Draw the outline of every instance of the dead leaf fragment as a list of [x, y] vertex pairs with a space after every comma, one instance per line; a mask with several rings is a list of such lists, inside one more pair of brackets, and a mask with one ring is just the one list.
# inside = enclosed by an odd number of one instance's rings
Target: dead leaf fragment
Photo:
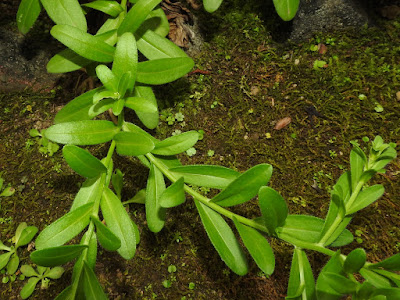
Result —
[[279, 120], [276, 124], [274, 128], [276, 130], [280, 130], [287, 126], [287, 125], [291, 123], [291, 119], [290, 117], [286, 117], [284, 118]]
[[324, 54], [326, 53], [328, 49], [326, 45], [321, 43], [319, 44], [318, 45], [318, 53], [320, 54]]

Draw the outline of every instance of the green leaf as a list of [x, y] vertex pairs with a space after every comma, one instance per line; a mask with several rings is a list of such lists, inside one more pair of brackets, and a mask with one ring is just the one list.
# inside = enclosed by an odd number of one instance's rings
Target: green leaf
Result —
[[396, 271], [400, 271], [400, 253], [398, 253], [380, 262], [370, 265], [369, 268], [382, 268], [386, 270]]
[[45, 137], [54, 142], [59, 143], [65, 144], [86, 145], [91, 145], [104, 143], [109, 141], [121, 130], [110, 121], [100, 120], [84, 120], [82, 121], [67, 122], [56, 124], [46, 129], [45, 133]]
[[124, 205], [131, 203], [144, 204], [145, 204], [146, 195], [146, 191], [145, 189], [141, 189], [130, 199], [124, 202]]
[[103, 196], [100, 203], [102, 212], [108, 228], [115, 236], [119, 238], [121, 245], [117, 251], [122, 257], [126, 259], [130, 259], [134, 256], [136, 249], [136, 243], [135, 230], [132, 223], [133, 223], [130, 217], [121, 202], [118, 198], [109, 188], [105, 187], [103, 192]]
[[58, 1], [50, 0], [40, 0], [47, 13], [50, 18], [57, 24], [62, 24], [69, 25], [78, 29], [85, 32], [87, 31], [86, 19], [80, 6], [78, 0], [56, 0]]
[[20, 260], [17, 254], [15, 253], [14, 253], [9, 261], [7, 265], [7, 274], [11, 275], [15, 273], [17, 271], [19, 264]]
[[160, 202], [160, 198], [165, 189], [165, 184], [163, 175], [161, 171], [153, 164], [151, 164], [150, 171], [147, 183], [146, 192], [145, 208], [146, 210], [146, 218], [149, 229], [153, 232], [159, 232], [163, 227], [165, 222], [166, 212], [165, 208], [161, 207]]
[[54, 300], [68, 300], [73, 299], [74, 296], [75, 298], [75, 294], [73, 294], [72, 286], [71, 285], [67, 287], [59, 294], [57, 296]]
[[16, 241], [15, 246], [17, 248], [21, 246], [23, 246], [27, 244], [31, 241], [38, 231], [38, 228], [34, 226], [28, 226], [22, 230], [21, 234], [18, 240]]
[[160, 36], [165, 37], [167, 36], [170, 30], [168, 19], [164, 11], [161, 7], [158, 7], [150, 12], [146, 19], [139, 28], [135, 34], [137, 36], [141, 36], [142, 34], [140, 33], [150, 30], [154, 32]]
[[313, 275], [312, 270], [305, 252], [298, 248], [295, 248], [293, 255], [290, 273], [288, 287], [288, 295], [286, 299], [297, 299], [312, 300], [316, 298], [314, 293], [315, 289], [315, 284]]
[[343, 268], [345, 272], [350, 273], [357, 273], [364, 265], [366, 261], [366, 254], [365, 250], [361, 248], [357, 248], [350, 252], [344, 262]]
[[343, 295], [347, 294], [351, 294], [355, 292], [357, 289], [357, 283], [349, 279], [344, 276], [334, 273], [328, 272], [323, 272], [325, 273], [321, 274], [323, 280], [334, 290], [338, 293]]
[[128, 97], [125, 102], [125, 106], [129, 108], [138, 112], [147, 113], [153, 114], [154, 113], [158, 112], [158, 109], [156, 105], [152, 102], [147, 100], [147, 99], [139, 97]]
[[365, 156], [361, 149], [352, 149], [350, 155], [350, 166], [351, 168], [350, 172], [351, 176], [351, 183], [352, 191], [354, 191], [364, 170], [364, 167], [366, 163]]
[[391, 284], [389, 280], [385, 277], [381, 275], [380, 275], [373, 271], [365, 268], [362, 268], [359, 272], [365, 279], [367, 281], [371, 284], [375, 286], [377, 288], [390, 288], [391, 286]]
[[53, 268], [52, 268], [48, 271], [45, 273], [45, 277], [52, 279], [59, 279], [62, 275], [64, 272], [64, 268], [60, 267], [61, 266], [57, 266]]
[[123, 9], [119, 3], [115, 1], [104, 1], [98, 0], [88, 3], [82, 4], [82, 6], [92, 8], [96, 10], [98, 10], [113, 17], [117, 17], [123, 10]]
[[103, 85], [104, 85], [107, 90], [116, 93], [118, 93], [118, 86], [119, 80], [115, 75], [107, 66], [103, 65], [98, 65], [96, 68], [96, 74], [99, 79]]
[[346, 208], [346, 215], [350, 215], [366, 207], [371, 204], [377, 200], [382, 196], [384, 192], [384, 188], [381, 184], [377, 184], [364, 189], [360, 192], [353, 204], [353, 205], [348, 208]]
[[151, 30], [146, 30], [140, 37], [137, 41], [137, 46], [140, 51], [147, 59], [151, 60], [167, 58], [182, 57], [187, 57], [186, 53], [179, 47], [169, 40], [159, 35]]
[[230, 269], [235, 273], [239, 275], [245, 275], [248, 271], [247, 261], [245, 255], [236, 238], [232, 230], [220, 214], [195, 199], [195, 203], [203, 224], [208, 236], [221, 258]]
[[59, 111], [56, 115], [54, 122], [55, 124], [74, 121], [89, 120], [92, 118], [89, 115], [89, 110], [93, 104], [93, 96], [101, 89], [97, 88], [85, 93], [79, 96], [72, 100]]
[[63, 148], [63, 155], [66, 161], [71, 168], [80, 175], [84, 177], [90, 178], [97, 177], [103, 173], [107, 172], [107, 168], [101, 163], [101, 161], [92, 155], [87, 151], [83, 149], [73, 145], [65, 145]]
[[349, 244], [354, 240], [354, 236], [353, 235], [349, 230], [345, 229], [344, 229], [340, 235], [330, 244], [327, 246], [332, 247], [341, 247]]
[[90, 215], [93, 209], [93, 203], [88, 203], [66, 214], [48, 226], [40, 233], [35, 242], [36, 249], [41, 250], [45, 248], [54, 247], [60, 246], [69, 241], [81, 232], [89, 223], [90, 219]]
[[[323, 225], [324, 221], [321, 219], [313, 216], [305, 215], [288, 215], [284, 222], [283, 226], [277, 230], [279, 238], [289, 242], [293, 238], [302, 241], [310, 243], [314, 243], [318, 242], [319, 238]], [[274, 214], [273, 209], [270, 207], [268, 208], [273, 211], [270, 213]], [[282, 210], [284, 210], [282, 204]]]
[[331, 258], [321, 271], [316, 283], [317, 299], [332, 300], [337, 300], [342, 299], [342, 295], [332, 288], [327, 280], [326, 276], [321, 276], [325, 273], [333, 273], [344, 276], [346, 275], [343, 271], [340, 255], [340, 251], [337, 251]]
[[198, 140], [199, 135], [197, 131], [189, 131], [178, 135], [172, 136], [166, 139], [155, 144], [155, 148], [151, 152], [154, 154], [167, 156], [181, 153], [192, 147]]
[[106, 300], [108, 299], [96, 277], [95, 273], [93, 271], [88, 265], [86, 261], [84, 261], [83, 264], [83, 269], [82, 280], [85, 297], [85, 299]]
[[3, 242], [0, 241], [0, 250], [10, 251], [12, 249], [9, 247], [4, 245]]
[[[115, 92], [102, 88], [104, 89], [99, 90], [93, 97], [93, 104], [98, 104], [99, 101], [105, 99], [104, 101], [111, 100], [113, 101], [111, 103], [113, 104], [116, 99], [118, 99], [118, 94]], [[90, 110], [89, 109], [89, 114], [92, 112], [90, 111], [95, 109], [92, 106]], [[110, 102], [107, 102], [107, 104], [108, 106]], [[99, 108], [98, 110], [100, 110]], [[112, 105], [111, 106], [112, 108]]]
[[30, 297], [34, 291], [37, 284], [41, 279], [37, 277], [32, 277], [31, 279], [30, 277], [28, 281], [21, 290], [20, 294], [22, 299], [26, 299]]
[[10, 186], [6, 187], [0, 194], [1, 197], [7, 197], [12, 196], [15, 192], [15, 188], [14, 188]]
[[22, 265], [20, 269], [21, 272], [24, 276], [29, 277], [35, 276], [39, 276], [39, 274], [35, 271], [31, 265]]
[[16, 230], [15, 235], [13, 238], [13, 242], [16, 243], [17, 243], [21, 236], [24, 229], [27, 228], [27, 223], [25, 222], [21, 222], [18, 226]]
[[0, 257], [0, 270], [2, 270], [8, 263], [12, 254], [13, 254], [13, 252], [9, 252], [7, 253], [1, 254]]
[[91, 218], [96, 227], [96, 231], [97, 237], [99, 242], [103, 248], [109, 251], [115, 251], [119, 249], [121, 245], [121, 242], [119, 238], [105, 225], [96, 217], [92, 216]]
[[177, 206], [185, 202], [184, 181], [182, 177], [180, 177], [177, 181], [172, 184], [165, 190], [163, 192], [160, 197], [159, 202], [160, 202], [160, 206], [165, 208], [169, 208]]
[[373, 293], [372, 294], [370, 299], [373, 300], [395, 300], [400, 299], [400, 289], [396, 288], [379, 288]]
[[23, 34], [26, 34], [30, 29], [33, 25], [37, 19], [41, 11], [40, 0], [22, 0], [18, 8], [17, 15], [17, 23], [19, 31]]
[[151, 60], [138, 63], [137, 74], [137, 81], [144, 84], [159, 85], [167, 83], [174, 81], [178, 79], [189, 72], [194, 66], [194, 62], [191, 58], [187, 57], [178, 57], [174, 58], [167, 58]]
[[239, 176], [230, 183], [223, 191], [210, 200], [217, 203], [222, 206], [231, 206], [240, 204], [245, 202], [251, 199], [256, 196], [260, 188], [268, 183], [272, 174], [272, 166], [268, 164], [260, 164], [251, 168]]
[[83, 57], [78, 54], [70, 49], [65, 49], [60, 52], [52, 57], [47, 64], [46, 69], [47, 67], [47, 72], [52, 73], [65, 73], [74, 71], [78, 70], [88, 65], [93, 62], [93, 61]]
[[244, 244], [257, 265], [265, 274], [270, 275], [273, 273], [275, 266], [275, 259], [272, 248], [270, 246], [266, 238], [259, 232], [255, 229], [248, 226], [241, 224], [236, 218], [232, 218], [237, 229]]
[[297, 12], [300, 0], [273, 0], [273, 1], [276, 11], [281, 18], [281, 19], [285, 21], [289, 21], [293, 19], [295, 16]]
[[105, 176], [100, 176], [97, 178], [90, 178], [85, 181], [82, 185], [76, 196], [70, 209], [70, 211], [72, 211], [79, 207], [88, 203], [90, 203], [94, 202], [101, 197], [103, 186], [105, 182]]
[[148, 138], [152, 140], [154, 143], [158, 142], [158, 140], [144, 130], [142, 129], [138, 126], [132, 123], [128, 122], [124, 122], [122, 126], [122, 130], [125, 132], [137, 133], [140, 134], [144, 135]]
[[108, 18], [99, 29], [96, 34], [96, 35], [100, 35], [111, 31], [117, 30], [125, 17], [126, 14], [125, 11], [123, 11], [115, 18]]
[[31, 253], [30, 257], [33, 262], [39, 265], [47, 267], [52, 267], [61, 265], [71, 261], [76, 258], [81, 254], [83, 250], [87, 249], [88, 245], [63, 245], [65, 246], [51, 247], [40, 250], [37, 250]]
[[114, 136], [114, 140], [116, 144], [118, 154], [122, 155], [133, 156], [143, 155], [150, 152], [154, 149], [154, 144], [152, 140], [145, 135], [140, 133], [128, 132], [120, 132]]
[[274, 235], [277, 227], [283, 226], [287, 217], [288, 213], [288, 208], [284, 199], [278, 192], [273, 189], [269, 187], [264, 186], [259, 189], [259, 204], [261, 211], [263, 220], [267, 228], [270, 235]]
[[203, 0], [204, 9], [208, 12], [211, 13], [215, 12], [218, 9], [222, 2], [222, 0]]
[[[103, 113], [104, 112], [110, 109], [114, 106], [115, 100], [113, 99], [107, 98], [109, 99], [105, 99], [96, 103], [91, 106], [88, 113], [90, 117], [93, 117]], [[98, 94], [95, 95], [95, 96], [96, 97]]]
[[240, 173], [231, 169], [224, 167], [220, 166], [206, 165], [185, 165], [187, 166], [178, 167], [170, 169], [170, 171], [178, 175], [183, 176], [186, 183], [193, 184], [199, 186], [214, 188], [223, 189], [225, 188], [234, 180], [240, 175]]
[[125, 101], [124, 99], [119, 99], [113, 103], [112, 110], [113, 114], [116, 116], [120, 115], [124, 107]]
[[[147, 86], [145, 86], [135, 85], [134, 94], [135, 97], [141, 97], [147, 99], [152, 105], [157, 107], [157, 101], [151, 87]], [[158, 108], [156, 113], [145, 113], [137, 111], [136, 112], [137, 115], [141, 121], [146, 127], [150, 129], [154, 129], [158, 124], [159, 120], [159, 117]]]
[[118, 29], [118, 35], [120, 36], [126, 32], [134, 33], [140, 26], [145, 20], [148, 15], [162, 0], [140, 0], [131, 8], [121, 24]]
[[50, 32], [52, 36], [69, 48], [81, 56], [88, 59], [99, 62], [107, 63], [113, 61], [114, 51], [115, 53], [115, 48], [95, 37], [77, 28], [67, 25], [55, 25]]
[[112, 185], [119, 199], [121, 199], [121, 194], [123, 186], [123, 174], [120, 169], [116, 169], [114, 173], [112, 175], [111, 182], [112, 180]]
[[[128, 73], [124, 73], [119, 80], [118, 87], [119, 98], [124, 98], [127, 91], [129, 88], [129, 93], [131, 93], [134, 83], [132, 85], [131, 76], [132, 78], [132, 73], [130, 72], [126, 72]], [[125, 98], [124, 101], [125, 103]]]
[[131, 93], [133, 89], [136, 80], [138, 64], [138, 54], [136, 42], [135, 38], [132, 34], [127, 32], [123, 34], [118, 38], [118, 42], [116, 48], [112, 69], [113, 72], [120, 80], [125, 73], [130, 73], [130, 80], [128, 86], [128, 92]]
[[[374, 269], [374, 273], [375, 272], [389, 279], [393, 282], [394, 282], [397, 287], [400, 287], [400, 275], [396, 273], [390, 271], [379, 269]], [[370, 266], [367, 267], [370, 268]]]

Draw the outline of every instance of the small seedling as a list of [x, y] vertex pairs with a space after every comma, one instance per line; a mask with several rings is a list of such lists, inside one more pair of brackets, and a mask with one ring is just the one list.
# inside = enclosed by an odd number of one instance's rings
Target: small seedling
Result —
[[41, 155], [46, 155], [53, 156], [59, 149], [59, 145], [48, 140], [44, 135], [44, 131], [43, 129], [40, 133], [37, 129], [32, 129], [29, 131], [29, 135], [34, 138], [39, 138], [38, 140], [39, 148], [39, 152], [43, 154]]
[[[15, 189], [8, 184], [7, 186], [4, 186], [4, 179], [2, 177], [2, 173], [4, 172], [0, 172], [0, 197], [7, 197], [11, 196], [15, 193]], [[1, 205], [0, 203], [0, 207], [1, 209]]]
[[29, 226], [23, 221], [18, 227], [16, 231], [15, 235], [12, 239], [14, 246], [9, 247], [4, 245], [0, 240], [0, 250], [6, 251], [9, 253], [4, 253], [0, 255], [0, 270], [7, 266], [7, 274], [11, 275], [15, 273], [18, 268], [20, 259], [19, 258], [17, 252], [18, 247], [26, 245], [31, 241], [38, 231], [38, 228], [34, 226]]
[[20, 293], [22, 299], [26, 299], [32, 295], [38, 282], [41, 281], [41, 289], [47, 289], [49, 285], [50, 279], [59, 279], [64, 272], [64, 268], [59, 266], [51, 268], [47, 267], [37, 266], [36, 271], [34, 270], [32, 266], [28, 265], [23, 265], [20, 270], [25, 277], [30, 277], [27, 283], [25, 284]]
[[320, 70], [322, 68], [326, 68], [327, 66], [327, 62], [325, 61], [319, 60], [315, 60], [313, 65], [313, 69], [316, 70]]
[[196, 150], [194, 147], [189, 148], [187, 151], [186, 149], [186, 154], [190, 157], [195, 155], [197, 151]]

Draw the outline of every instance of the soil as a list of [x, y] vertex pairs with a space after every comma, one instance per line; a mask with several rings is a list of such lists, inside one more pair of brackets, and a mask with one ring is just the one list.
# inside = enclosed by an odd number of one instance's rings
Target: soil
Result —
[[[242, 172], [259, 163], [270, 163], [274, 169], [270, 185], [285, 197], [291, 214], [304, 214], [325, 217], [329, 203], [329, 191], [341, 174], [349, 168], [350, 141], [356, 141], [365, 150], [368, 144], [363, 137], [373, 138], [379, 134], [388, 142], [400, 143], [400, 97], [395, 95], [400, 91], [400, 19], [376, 19], [377, 26], [318, 34], [303, 43], [278, 42], [279, 32], [285, 28], [276, 18], [271, 7], [260, 7], [257, 3], [234, 1], [234, 5], [226, 3], [212, 16], [201, 11], [195, 12], [203, 34], [204, 43], [201, 50], [192, 56], [196, 64], [194, 71], [176, 82], [155, 88], [161, 111], [161, 123], [152, 133], [162, 140], [177, 131], [202, 130], [205, 136], [195, 146], [196, 154], [191, 156], [184, 154], [178, 156], [184, 164], [214, 164], [226, 166]], [[250, 260], [250, 273], [241, 277], [231, 272], [221, 260], [207, 237], [192, 201], [188, 199], [184, 205], [169, 210], [165, 228], [158, 234], [151, 233], [146, 226], [144, 206], [130, 203], [129, 211], [139, 228], [142, 237], [135, 257], [127, 262], [115, 253], [99, 250], [95, 271], [109, 299], [285, 299], [293, 247], [276, 239], [270, 239], [276, 258], [276, 271], [269, 277], [258, 270], [254, 262]], [[56, 112], [77, 94], [79, 71], [57, 81], [57, 86], [50, 89], [44, 86], [41, 92], [25, 91], [0, 93], [0, 171], [6, 183], [17, 189], [13, 197], [0, 197], [0, 240], [8, 245], [19, 223], [24, 221], [41, 229], [66, 213], [83, 180], [65, 164], [60, 150], [52, 154], [40, 145], [40, 137], [29, 137], [29, 129], [41, 130], [50, 126]], [[384, 184], [385, 193], [381, 199], [357, 214], [348, 228], [356, 237], [355, 241], [340, 250], [346, 254], [360, 246], [367, 251], [369, 261], [375, 262], [399, 252], [400, 246], [400, 162], [398, 158], [388, 166], [386, 173], [376, 176], [372, 182]], [[116, 156], [113, 164], [125, 173], [124, 201], [146, 186], [148, 170], [138, 161]], [[52, 281], [47, 290], [36, 289], [30, 299], [52, 299], [69, 284], [73, 268], [70, 263], [61, 279]], [[18, 299], [24, 281], [18, 280], [2, 284], [0, 299]], [[250, 218], [259, 216], [257, 200], [233, 208], [235, 212]], [[309, 259], [316, 276], [329, 257], [309, 251]], [[104, 157], [108, 144], [88, 148], [96, 157]], [[19, 251], [22, 264], [29, 264], [29, 250], [23, 246]], [[274, 129], [283, 118], [292, 122], [278, 130]], [[202, 189], [210, 197], [214, 191]], [[172, 264], [176, 267], [175, 273], [168, 269]], [[172, 286], [165, 287], [167, 279]]]

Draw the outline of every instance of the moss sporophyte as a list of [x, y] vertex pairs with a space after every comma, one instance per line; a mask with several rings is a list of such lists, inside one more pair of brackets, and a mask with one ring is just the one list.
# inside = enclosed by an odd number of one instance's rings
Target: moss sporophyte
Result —
[[[88, 33], [87, 22], [83, 9], [77, 0], [69, 0], [67, 5], [51, 0], [22, 0], [16, 20], [21, 32], [27, 33], [39, 15], [42, 6], [55, 24], [50, 31], [51, 35], [67, 47], [48, 62], [47, 71], [54, 73], [70, 72], [84, 68], [95, 73], [102, 85], [73, 99], [56, 114], [53, 125], [45, 130], [43, 137], [53, 143], [64, 144], [62, 153], [67, 164], [78, 174], [85, 178], [68, 212], [43, 229], [35, 240], [36, 249], [29, 257], [41, 267], [36, 270], [24, 266], [24, 272], [32, 277], [30, 285], [24, 291], [25, 298], [40, 279], [46, 284], [46, 278], [58, 278], [63, 272], [58, 266], [74, 260], [71, 283], [56, 298], [81, 299], [107, 299], [106, 295], [95, 273], [98, 245], [108, 251], [115, 251], [126, 260], [134, 258], [139, 240], [139, 230], [122, 203], [123, 173], [113, 168], [115, 155], [134, 157], [149, 169], [145, 190], [139, 191], [138, 196], [124, 203], [144, 203], [147, 226], [154, 233], [160, 232], [165, 225], [167, 210], [186, 203], [186, 194], [191, 196], [207, 235], [223, 261], [234, 274], [245, 275], [250, 270], [242, 244], [263, 273], [269, 277], [275, 270], [275, 257], [268, 239], [281, 239], [294, 247], [287, 294], [290, 299], [337, 299], [349, 294], [358, 299], [365, 299], [400, 296], [397, 271], [400, 267], [398, 254], [377, 263], [366, 262], [366, 252], [361, 248], [353, 250], [347, 256], [330, 248], [345, 246], [353, 241], [353, 234], [346, 228], [355, 213], [373, 203], [382, 196], [384, 189], [380, 184], [366, 186], [370, 179], [396, 157], [395, 145], [384, 143], [380, 136], [376, 136], [368, 154], [355, 145], [350, 154], [350, 170], [342, 174], [332, 189], [330, 205], [325, 219], [308, 215], [290, 214], [287, 204], [279, 192], [268, 186], [273, 170], [272, 165], [264, 163], [256, 165], [242, 173], [230, 168], [214, 165], [183, 165], [176, 156], [185, 152], [193, 155], [196, 151], [193, 147], [200, 138], [199, 132], [194, 130], [178, 133], [161, 141], [125, 118], [126, 110], [132, 110], [147, 129], [155, 129], [159, 121], [159, 112], [152, 86], [169, 83], [183, 76], [192, 70], [194, 62], [186, 53], [166, 38], [169, 28], [166, 16], [158, 5], [162, 0], [139, 0], [128, 6], [126, 1], [96, 1], [81, 5], [86, 9], [94, 9], [104, 12], [108, 18], [94, 35]], [[306, 251], [316, 251], [331, 257], [315, 281]], [[231, 211], [230, 207], [246, 203], [257, 196], [260, 217], [248, 218]], [[274, 1], [279, 16], [286, 20], [294, 18], [300, 0]], [[81, 147], [107, 143], [108, 147], [106, 156], [100, 159]], [[168, 278], [161, 281], [164, 288], [170, 288], [176, 280], [174, 267], [170, 265]], [[215, 11], [222, 0], [203, 0], [206, 11]], [[168, 122], [183, 122], [184, 115], [180, 112], [167, 116]], [[199, 192], [200, 188], [215, 189], [215, 196], [208, 198]], [[271, 89], [278, 90], [285, 84], [280, 74]], [[109, 110], [115, 122], [96, 118]], [[316, 73], [327, 66], [325, 61], [315, 60]], [[246, 90], [245, 79], [242, 75], [240, 91]], [[191, 281], [187, 289], [195, 290], [196, 285]], [[247, 111], [247, 115], [254, 115], [256, 111]], [[233, 229], [237, 231], [241, 244]], [[225, 59], [233, 61], [229, 55]]]

